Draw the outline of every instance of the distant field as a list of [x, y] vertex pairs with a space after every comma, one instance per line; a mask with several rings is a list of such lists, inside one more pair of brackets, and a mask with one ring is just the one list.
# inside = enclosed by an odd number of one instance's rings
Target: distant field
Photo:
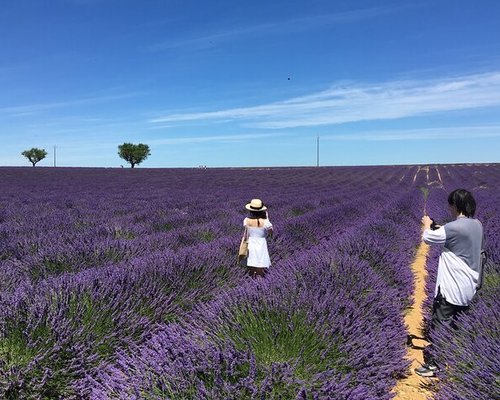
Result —
[[[0, 168], [0, 398], [13, 399], [296, 399], [390, 399], [393, 386], [407, 371], [404, 313], [411, 304], [413, 278], [410, 266], [420, 239], [423, 209], [440, 222], [448, 221], [446, 199], [450, 191], [461, 186], [473, 192], [479, 205], [477, 215], [485, 227], [489, 257], [485, 286], [455, 333], [437, 331], [434, 339], [440, 346], [436, 356], [446, 360], [447, 368], [438, 385], [436, 399], [499, 399], [500, 243], [500, 165], [464, 165], [242, 169], [138, 169]], [[275, 234], [268, 244], [273, 266], [265, 279], [252, 282], [235, 262], [247, 201], [261, 197], [268, 207]], [[428, 259], [428, 292], [432, 292], [439, 251], [435, 250]]]

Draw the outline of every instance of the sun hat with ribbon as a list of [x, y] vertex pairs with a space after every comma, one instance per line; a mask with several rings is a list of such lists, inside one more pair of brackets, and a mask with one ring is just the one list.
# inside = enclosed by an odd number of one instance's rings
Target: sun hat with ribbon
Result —
[[262, 211], [267, 210], [267, 207], [263, 204], [262, 200], [258, 199], [252, 199], [250, 203], [246, 204], [245, 207], [247, 210], [254, 211]]

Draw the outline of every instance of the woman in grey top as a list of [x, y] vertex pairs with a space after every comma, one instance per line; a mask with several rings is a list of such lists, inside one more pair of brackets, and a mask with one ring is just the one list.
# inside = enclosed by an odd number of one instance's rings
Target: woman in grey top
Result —
[[[476, 203], [471, 193], [464, 189], [456, 189], [448, 195], [448, 202], [450, 211], [455, 220], [442, 226], [434, 226], [431, 218], [426, 215], [421, 219], [424, 226], [423, 238], [424, 242], [430, 245], [444, 245], [443, 249], [439, 259], [433, 307], [431, 330], [439, 323], [449, 323], [454, 327], [454, 320], [458, 314], [467, 310], [472, 299], [481, 283], [482, 277], [481, 252], [483, 245], [483, 227], [479, 220], [474, 218]], [[416, 373], [422, 376], [432, 377], [438, 368], [433, 361], [428, 361], [420, 368], [415, 369]]]

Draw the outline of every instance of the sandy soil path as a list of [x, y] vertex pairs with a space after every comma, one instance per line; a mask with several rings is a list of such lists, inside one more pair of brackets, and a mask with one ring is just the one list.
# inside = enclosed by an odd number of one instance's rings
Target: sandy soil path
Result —
[[[424, 400], [433, 398], [433, 393], [427, 388], [430, 379], [421, 377], [414, 373], [414, 368], [420, 367], [423, 362], [423, 349], [429, 343], [422, 339], [414, 338], [413, 345], [419, 348], [410, 348], [409, 346], [406, 358], [412, 361], [409, 374], [406, 378], [399, 380], [393, 391], [396, 394], [394, 399], [399, 400]], [[426, 297], [425, 290], [425, 280], [427, 275], [425, 267], [429, 246], [421, 242], [412, 266], [415, 281], [414, 303], [405, 317], [405, 322], [407, 326], [409, 335], [413, 335], [420, 338], [422, 335], [421, 328], [423, 319], [422, 308], [422, 304]]]

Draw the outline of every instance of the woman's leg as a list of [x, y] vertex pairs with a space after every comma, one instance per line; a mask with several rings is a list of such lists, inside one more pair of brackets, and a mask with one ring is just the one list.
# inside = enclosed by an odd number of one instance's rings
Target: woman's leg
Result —
[[[462, 313], [468, 310], [469, 306], [458, 306], [447, 302], [445, 298], [441, 294], [438, 290], [438, 294], [435, 298], [433, 304], [433, 309], [430, 330], [431, 333], [439, 324], [446, 324], [450, 326], [454, 329], [457, 329], [455, 322], [457, 316]], [[424, 357], [425, 367], [432, 371], [427, 375], [422, 376], [433, 376], [434, 371], [437, 370], [436, 361], [429, 355], [429, 345], [426, 352], [424, 349]], [[423, 370], [422, 367], [416, 370]], [[430, 346], [433, 346], [431, 342]]]
[[247, 269], [249, 276], [255, 279], [255, 278], [259, 277], [263, 277], [265, 276], [267, 272], [267, 268], [254, 267], [248, 266]]
[[439, 292], [437, 296], [434, 301], [433, 308], [431, 330], [433, 330], [437, 325], [442, 324], [447, 324], [453, 328], [453, 329], [457, 329], [455, 322], [458, 315], [468, 310], [469, 306], [458, 306], [447, 302], [445, 298]]

